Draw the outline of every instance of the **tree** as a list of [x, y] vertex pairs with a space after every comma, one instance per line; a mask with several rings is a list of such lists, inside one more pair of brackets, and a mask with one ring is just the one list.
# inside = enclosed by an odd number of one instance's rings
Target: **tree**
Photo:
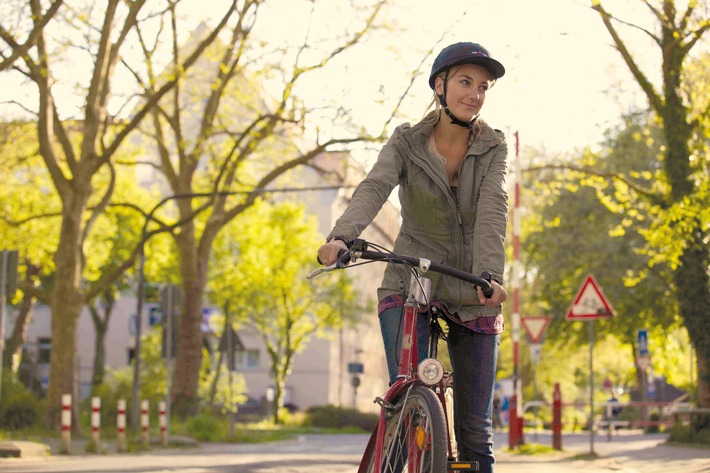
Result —
[[[63, 4], [63, 0], [54, 0], [45, 12], [40, 12], [22, 43], [18, 43], [18, 39], [13, 32], [0, 25], [0, 38], [9, 46], [9, 52], [7, 56], [3, 51], [0, 55], [2, 59], [0, 62], [0, 71], [8, 69], [34, 46], [37, 39], [47, 25]], [[39, 2], [38, 5], [35, 11], [39, 11]]]
[[[318, 155], [355, 143], [380, 140], [382, 136], [371, 136], [359, 128], [350, 126], [346, 111], [336, 106], [331, 117], [334, 123], [331, 129], [321, 129], [317, 141], [308, 144], [303, 132], [312, 115], [324, 113], [300, 101], [297, 94], [298, 86], [308, 75], [321, 70], [360, 41], [373, 29], [384, 1], [377, 1], [364, 7], [354, 7], [351, 28], [326, 39], [305, 37], [301, 44], [269, 44], [269, 23], [260, 24], [260, 9], [265, 1], [249, 0], [240, 4], [237, 21], [232, 25], [229, 38], [223, 43], [215, 44], [198, 66], [179, 79], [179, 86], [152, 111], [150, 125], [143, 128], [156, 150], [157, 162], [148, 160], [146, 164], [159, 170], [173, 195], [213, 194], [212, 198], [176, 200], [177, 218], [185, 223], [173, 234], [179, 255], [182, 290], [185, 295], [173, 388], [175, 412], [186, 414], [195, 412], [199, 368], [201, 364], [201, 306], [207, 281], [207, 270], [213, 243], [222, 228], [256, 202], [270, 187], [274, 189], [292, 169], [310, 164]], [[155, 86], [161, 76], [156, 69], [142, 85], [148, 97], [156, 94]], [[179, 41], [176, 36], [173, 40], [175, 65], [181, 60]], [[152, 63], [154, 51], [144, 43], [143, 52], [148, 64]], [[276, 97], [270, 96], [264, 83], [278, 82]], [[204, 212], [204, 221], [188, 221], [196, 212]], [[296, 5], [310, 5], [314, 9], [324, 3], [310, 2]], [[321, 35], [331, 32], [322, 29]]]
[[[707, 4], [693, 1], [685, 3], [684, 12], [679, 10], [674, 0], [642, 1], [657, 21], [654, 32], [617, 18], [605, 8], [600, 0], [592, 0], [592, 6], [599, 14], [617, 49], [646, 98], [663, 132], [665, 146], [662, 157], [663, 169], [657, 174], [658, 184], [650, 193], [636, 193], [652, 205], [650, 215], [654, 220], [654, 226], [647, 236], [648, 240], [658, 251], [657, 256], [667, 258], [675, 273], [675, 292], [679, 305], [679, 310], [697, 354], [698, 383], [697, 400], [700, 407], [710, 407], [710, 332], [707, 328], [707, 315], [710, 311], [710, 276], [707, 271], [710, 261], [708, 242], [710, 195], [708, 191], [708, 156], [707, 123], [710, 110], [710, 101], [692, 106], [695, 87], [685, 81], [684, 66], [692, 50], [710, 27], [710, 21], [707, 16]], [[658, 47], [662, 62], [662, 83], [657, 87], [643, 71], [616, 27], [621, 25], [640, 30]], [[661, 256], [661, 248], [671, 248], [665, 255]]]
[[[32, 0], [28, 3], [16, 2], [21, 21], [14, 30], [2, 22], [5, 33], [2, 37], [10, 53], [4, 57], [19, 56], [10, 71], [20, 74], [36, 87], [36, 103], [22, 105], [23, 109], [34, 115], [39, 151], [61, 203], [59, 236], [53, 259], [56, 271], [53, 287], [35, 291], [48, 299], [52, 313], [52, 350], [46, 424], [59, 426], [61, 394], [75, 392], [76, 323], [82, 307], [97, 296], [124, 270], [132, 265], [136, 253], [113, 273], [104, 275], [92, 284], [83, 285], [85, 243], [99, 215], [104, 212], [112, 197], [117, 154], [129, 136], [163, 97], [176, 86], [179, 77], [189, 69], [226, 24], [236, 9], [236, 1], [229, 5], [220, 23], [179, 62], [173, 70], [154, 85], [152, 92], [129, 96], [125, 102], [119, 82], [126, 83], [125, 75], [117, 78], [117, 70], [129, 70], [135, 74], [149, 66], [137, 64], [122, 51], [131, 46], [132, 35], [138, 35], [145, 41], [149, 22], [160, 23], [165, 13], [154, 1], [150, 12], [146, 0], [125, 3], [118, 0], [105, 0], [103, 8], [81, 11], [82, 5], [74, 3], [59, 10], [51, 23], [53, 28], [39, 27], [45, 20], [40, 0]], [[60, 106], [57, 84], [63, 80], [74, 87], [79, 100], [74, 119], [72, 105]], [[82, 71], [61, 60], [79, 50], [90, 66]], [[163, 28], [152, 28], [153, 38], [157, 43], [164, 32]], [[34, 41], [25, 47], [16, 38], [24, 35]], [[97, 176], [105, 176], [102, 187], [98, 187]], [[170, 9], [175, 9], [178, 2], [169, 2]], [[35, 32], [27, 35], [22, 28]], [[131, 108], [128, 116], [124, 110]]]
[[[57, 199], [49, 190], [51, 186], [47, 173], [43, 171], [32, 131], [32, 124], [24, 122], [7, 122], [0, 127], [0, 154], [15, 158], [2, 160], [0, 172], [3, 176], [3, 185], [0, 189], [0, 238], [5, 248], [17, 250], [19, 254], [18, 277], [21, 287], [30, 287], [53, 284], [52, 247], [56, 245], [58, 213]], [[27, 342], [27, 330], [32, 319], [37, 294], [30, 291], [24, 291], [9, 295], [8, 299], [18, 304], [18, 314], [3, 355], [3, 366], [16, 373], [20, 365], [23, 345]]]
[[[616, 311], [616, 318], [595, 320], [596, 341], [612, 336], [623, 344], [627, 356], [623, 356], [633, 367], [637, 329], [647, 328], [652, 339], [654, 373], [672, 379], [681, 371], [687, 384], [689, 372], [664, 362], [663, 357], [680, 357], [682, 352], [668, 342], [683, 325], [676, 300], [672, 296], [673, 271], [667, 262], [657, 260], [643, 248], [647, 245], [644, 235], [650, 227], [642, 203], [622, 196], [623, 190], [611, 184], [611, 176], [625, 176], [630, 186], [641, 189], [653, 186], [654, 172], [662, 165], [658, 159], [662, 149], [662, 132], [647, 113], [638, 113], [627, 117], [619, 128], [610, 130], [601, 146], [603, 157], [589, 151], [575, 158], [575, 164], [559, 166], [544, 165], [534, 166], [536, 180], [523, 188], [523, 200], [528, 211], [523, 223], [524, 265], [534, 270], [535, 276], [531, 285], [524, 284], [526, 306], [522, 313], [553, 315], [553, 320], [546, 332], [546, 352], [565, 347], [570, 350], [587, 346], [586, 325], [565, 320], [565, 314], [586, 274], [593, 273]], [[638, 368], [636, 374], [639, 387], [645, 371]]]
[[280, 411], [282, 407], [287, 379], [291, 372], [295, 355], [304, 349], [312, 335], [323, 336], [331, 329], [340, 327], [363, 309], [357, 302], [356, 294], [342, 272], [339, 279], [320, 278], [310, 281], [305, 278], [306, 273], [315, 267], [312, 250], [323, 240], [318, 233], [315, 219], [306, 215], [303, 208], [292, 204], [269, 205], [259, 202], [231, 223], [218, 238], [211, 269], [214, 274], [210, 282], [213, 301], [219, 305], [231, 304], [242, 322], [256, 330], [263, 341], [270, 360], [275, 389], [273, 419], [277, 425], [281, 422]]

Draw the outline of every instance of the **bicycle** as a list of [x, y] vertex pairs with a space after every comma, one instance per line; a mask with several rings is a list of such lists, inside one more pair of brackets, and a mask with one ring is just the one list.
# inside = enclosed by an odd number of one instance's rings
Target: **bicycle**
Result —
[[[466, 281], [480, 287], [488, 298], [494, 292], [490, 284], [490, 274], [484, 273], [481, 277], [421, 258], [395, 254], [364, 240], [357, 240], [351, 243], [349, 251], [343, 250], [336, 264], [316, 269], [308, 275], [309, 279], [325, 272], [352, 267], [378, 261], [404, 265], [411, 270], [410, 286], [404, 306], [403, 331], [397, 379], [381, 397], [377, 397], [374, 402], [380, 406], [380, 414], [366, 447], [357, 473], [445, 473], [449, 471], [479, 471], [478, 462], [457, 461], [457, 446], [453, 426], [453, 373], [445, 371], [442, 364], [437, 360], [439, 338], [445, 338], [444, 331], [438, 320], [442, 315], [436, 307], [429, 304], [431, 280], [422, 276], [430, 270]], [[428, 344], [428, 356], [418, 363], [416, 316], [420, 309], [426, 309], [429, 315], [430, 334]], [[366, 262], [357, 263], [360, 258]], [[374, 252], [369, 247], [378, 248]]]

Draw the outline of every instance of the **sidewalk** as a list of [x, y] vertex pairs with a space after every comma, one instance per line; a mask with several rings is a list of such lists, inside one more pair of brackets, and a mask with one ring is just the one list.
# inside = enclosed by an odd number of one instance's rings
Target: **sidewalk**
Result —
[[[506, 433], [495, 434], [496, 473], [659, 473], [663, 472], [690, 473], [710, 473], [710, 447], [667, 444], [665, 434], [644, 434], [640, 431], [621, 430], [608, 440], [606, 435], [595, 435], [593, 451], [589, 433], [562, 434], [562, 451], [553, 451], [531, 455], [520, 454], [508, 449], [508, 438]], [[349, 457], [348, 464], [356, 465], [368, 435], [347, 435], [343, 437], [319, 434], [310, 436], [319, 440], [279, 442], [275, 445], [257, 444], [214, 444], [208, 443], [187, 445], [186, 453], [195, 457], [227, 455], [246, 456], [260, 455], [277, 447], [289, 454], [316, 455], [322, 452], [333, 452]], [[52, 457], [58, 455], [59, 443], [55, 440], [46, 445], [34, 442], [14, 441], [0, 443], [0, 449], [20, 451], [20, 458], [29, 459], [47, 456], [50, 449]], [[526, 433], [525, 442], [529, 445], [535, 444], [552, 446], [552, 437], [548, 431], [536, 434]], [[85, 458], [85, 440], [73, 440], [71, 450], [72, 455]], [[115, 441], [102, 442], [102, 453], [112, 455], [116, 453]], [[165, 450], [156, 443], [151, 443], [150, 454], [160, 453]], [[128, 454], [127, 459], [136, 456]]]
[[[508, 450], [508, 435], [496, 434], [496, 452], [497, 460], [496, 473], [567, 473], [575, 471], [586, 473], [654, 473], [667, 472], [690, 473], [710, 473], [710, 445], [706, 447], [691, 445], [671, 444], [666, 442], [667, 434], [645, 434], [641, 431], [622, 431], [615, 433], [609, 441], [605, 433], [595, 435], [593, 447], [589, 432], [574, 434], [564, 434], [562, 438], [562, 451], [533, 455], [522, 455]], [[525, 441], [529, 444], [552, 445], [551, 433], [538, 433], [536, 440], [534, 434], [526, 434]]]

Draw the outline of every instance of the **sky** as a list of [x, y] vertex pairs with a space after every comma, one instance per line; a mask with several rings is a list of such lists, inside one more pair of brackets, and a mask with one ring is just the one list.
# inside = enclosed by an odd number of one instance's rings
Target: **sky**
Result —
[[[425, 51], [434, 47], [435, 53], [452, 42], [467, 41], [482, 43], [506, 68], [506, 73], [489, 93], [482, 114], [491, 125], [509, 133], [518, 132], [522, 144], [557, 152], [588, 146], [600, 140], [605, 129], [618, 123], [621, 112], [633, 106], [645, 107], [644, 98], [617, 51], [611, 45], [611, 40], [597, 13], [589, 8], [589, 0], [440, 0], [436, 1], [409, 0], [398, 2], [404, 7], [382, 13], [389, 23], [398, 25], [401, 29], [389, 34], [381, 34], [357, 48], [357, 54], [348, 55], [347, 71], [323, 83], [313, 82], [313, 93], [318, 96], [341, 87], [343, 100], [351, 99], [364, 122], [372, 125], [373, 130], [382, 124], [383, 115], [377, 116], [374, 102], [384, 83], [391, 99], [397, 97], [409, 83], [408, 71], [415, 69], [425, 56]], [[434, 56], [424, 59], [424, 73], [412, 84], [411, 97], [402, 105], [409, 122], [419, 120], [431, 99], [427, 78]], [[631, 22], [645, 22], [648, 17], [639, 0], [614, 0], [609, 8]], [[284, 7], [274, 10], [274, 16], [283, 22], [269, 33], [275, 40], [280, 32], [291, 37], [295, 34], [293, 2], [284, 2]], [[647, 41], [641, 41], [642, 36], [629, 29], [628, 40], [638, 47], [635, 51], [651, 71], [659, 69], [653, 62], [657, 53]], [[344, 20], [335, 11], [327, 21]]]
[[[623, 63], [597, 13], [589, 8], [589, 0], [394, 0], [396, 6], [383, 9], [382, 18], [392, 31], [380, 31], [334, 62], [326, 74], [315, 74], [300, 84], [298, 91], [306, 101], [330, 100], [352, 109], [353, 116], [374, 133], [381, 128], [393, 105], [409, 84], [411, 72], [421, 65], [422, 74], [415, 80], [402, 106], [403, 120], [418, 121], [432, 98], [426, 79], [434, 57], [426, 53], [433, 48], [435, 53], [455, 41], [481, 42], [506, 68], [506, 73], [488, 94], [482, 115], [493, 126], [511, 134], [517, 131], [521, 145], [561, 153], [595, 144], [600, 140], [605, 129], [618, 123], [621, 113], [633, 106], [645, 107], [644, 99]], [[353, 21], [350, 3], [363, 4], [346, 0], [319, 1], [315, 19], [308, 23], [308, 10], [298, 6], [311, 4], [292, 0], [268, 0], [259, 14], [260, 34], [267, 42], [298, 42], [310, 27], [311, 35], [330, 35], [347, 30]], [[227, 8], [227, 0], [185, 0], [181, 7], [187, 21], [196, 22], [215, 17]], [[644, 23], [648, 17], [639, 0], [607, 0], [608, 8], [630, 22]], [[640, 41], [642, 35], [628, 36], [635, 47], [634, 52], [650, 72], [658, 69], [657, 53], [649, 42]], [[0, 115], [13, 107], [3, 102], [23, 95], [24, 86], [0, 73]], [[70, 94], [60, 94], [58, 102]]]

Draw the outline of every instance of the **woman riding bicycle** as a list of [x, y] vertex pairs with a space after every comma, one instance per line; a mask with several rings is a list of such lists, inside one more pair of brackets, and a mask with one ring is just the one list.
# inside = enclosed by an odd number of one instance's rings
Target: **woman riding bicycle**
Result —
[[[432, 276], [431, 300], [444, 311], [449, 328], [447, 341], [454, 374], [454, 426], [459, 449], [459, 460], [478, 461], [482, 472], [493, 472], [493, 446], [492, 404], [500, 334], [504, 327], [501, 305], [508, 296], [502, 285], [505, 257], [504, 246], [508, 214], [508, 196], [506, 191], [507, 145], [503, 133], [490, 127], [479, 115], [488, 91], [506, 71], [480, 44], [463, 42], [444, 47], [433, 63], [429, 83], [435, 94], [433, 102], [436, 108], [412, 127], [408, 122], [399, 126], [382, 149], [374, 166], [353, 194], [352, 201], [334, 226], [325, 244], [318, 249], [319, 260], [326, 265], [334, 264], [338, 254], [372, 222], [395, 186], [399, 186], [402, 222], [393, 252], [419, 256], [475, 274], [490, 272], [494, 293], [488, 298], [465, 283], [452, 278]], [[391, 382], [396, 381], [398, 364], [397, 358], [404, 288], [409, 287], [409, 273], [389, 263], [378, 293], [380, 323]], [[421, 360], [425, 355], [428, 323], [417, 323]]]

